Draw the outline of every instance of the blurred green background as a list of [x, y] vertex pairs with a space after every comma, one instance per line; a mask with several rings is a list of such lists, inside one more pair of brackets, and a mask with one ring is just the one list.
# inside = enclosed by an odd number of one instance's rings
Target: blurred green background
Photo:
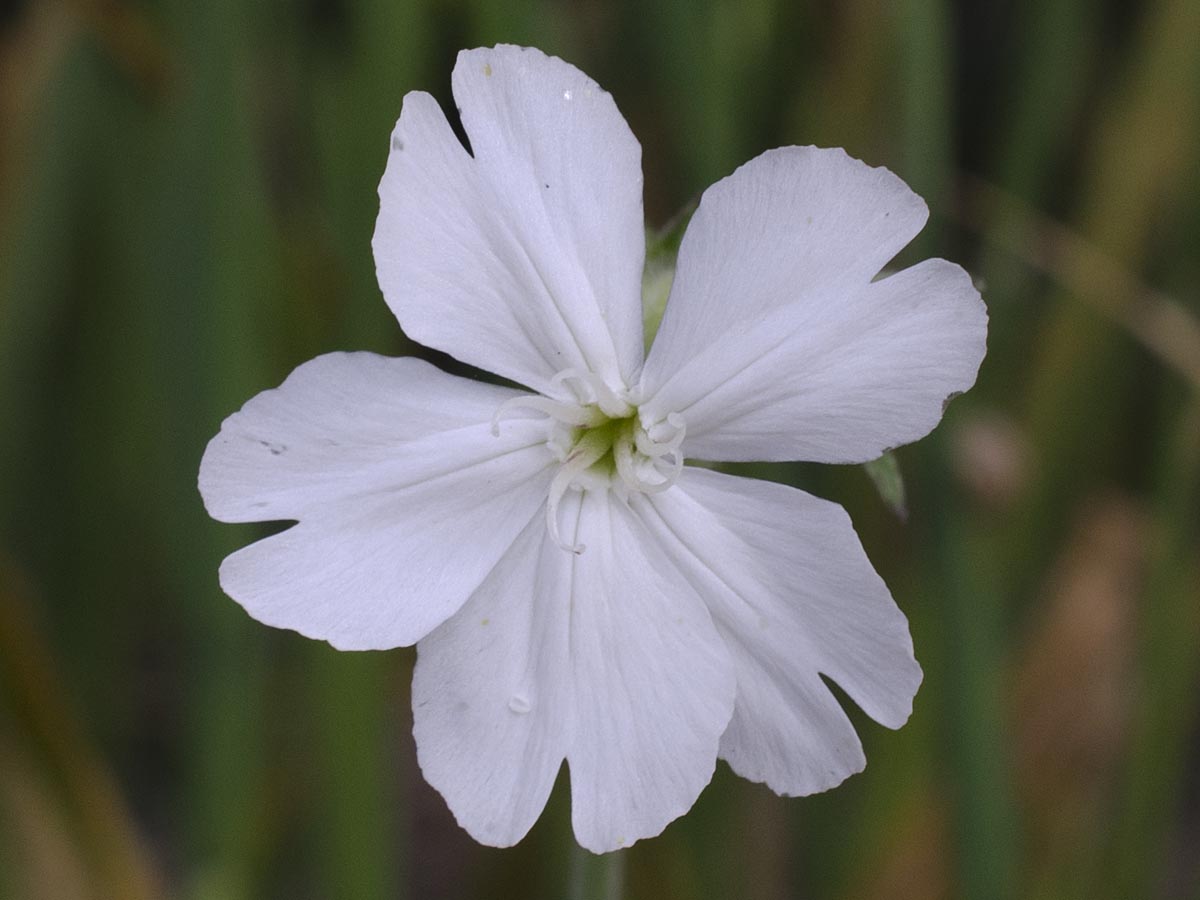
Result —
[[944, 255], [977, 275], [991, 312], [990, 350], [975, 390], [954, 403], [936, 435], [897, 454], [909, 491], [907, 522], [889, 512], [860, 468], [777, 466], [754, 470], [843, 502], [911, 624], [926, 677], [910, 724], [892, 734], [854, 710], [869, 768], [828, 795], [785, 801], [721, 767], [691, 814], [625, 856], [629, 898], [1200, 898], [1200, 1], [1057, 0], [848, 2], [353, 0], [8, 0], [0, 11], [0, 898], [131, 898], [547, 898], [568, 896], [575, 856], [561, 782], [544, 817], [518, 849], [497, 851], [471, 843], [415, 768], [408, 693], [413, 651], [348, 655], [254, 622], [217, 588], [219, 559], [261, 532], [209, 521], [194, 486], [200, 455], [223, 417], [313, 355], [340, 348], [412, 353], [380, 298], [369, 245], [390, 131], [408, 89], [430, 89], [450, 110], [449, 77], [457, 48], [505, 41], [533, 44], [574, 62], [612, 91], [644, 147], [647, 219], [657, 225], [742, 161], [781, 143], [835, 145], [897, 172], [930, 202], [932, 223], [901, 261]]

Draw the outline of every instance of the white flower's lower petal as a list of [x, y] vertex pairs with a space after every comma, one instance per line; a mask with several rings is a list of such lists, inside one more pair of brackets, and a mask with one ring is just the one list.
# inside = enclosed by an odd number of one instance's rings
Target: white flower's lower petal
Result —
[[660, 545], [705, 597], [719, 631], [729, 645], [737, 671], [738, 695], [734, 716], [722, 740], [721, 754], [741, 776], [764, 782], [781, 794], [802, 795], [830, 788], [863, 767], [864, 759], [855, 731], [819, 674], [827, 675], [876, 721], [895, 729], [906, 721], [921, 678], [905, 619], [865, 555], [843, 508], [782, 485], [686, 467], [673, 490], [641, 499], [644, 517]]
[[414, 733], [421, 768], [426, 780], [442, 794], [461, 826], [480, 842], [493, 846], [511, 846], [525, 835], [541, 813], [567, 750], [572, 716], [568, 629], [570, 617], [570, 570], [574, 557], [548, 540], [545, 521], [539, 516], [521, 533], [512, 548], [461, 610], [420, 642], [413, 682]]
[[414, 682], [414, 727], [423, 774], [444, 796], [459, 822], [484, 844], [509, 845], [525, 834], [542, 808], [564, 755], [569, 761], [574, 829], [579, 843], [595, 852], [606, 852], [655, 834], [690, 808], [712, 774], [721, 735], [733, 710], [733, 668], [702, 601], [685, 581], [647, 545], [650, 536], [632, 512], [605, 492], [569, 492], [559, 508], [562, 537], [586, 546], [578, 555], [551, 541], [544, 526], [532, 525], [461, 611], [421, 642]]
[[573, 826], [579, 844], [594, 852], [606, 852], [658, 833], [671, 821], [686, 812], [712, 776], [719, 737], [726, 728], [734, 703], [734, 678], [729, 656], [698, 593], [655, 549], [641, 517], [606, 493], [588, 492], [580, 500], [577, 531], [569, 527], [572, 510], [564, 511], [563, 533], [587, 548], [577, 558], [571, 593], [570, 643], [576, 726], [568, 756], [571, 781]]
[[460, 53], [452, 84], [473, 155], [464, 149], [431, 95], [407, 94], [380, 189], [380, 213], [373, 242], [380, 284], [387, 302], [410, 338], [548, 394], [554, 374], [568, 369], [595, 372], [615, 388], [630, 385], [642, 361], [641, 284], [644, 244], [639, 146], [608, 93], [571, 65], [532, 49], [503, 46]]
[[676, 276], [663, 322], [643, 372], [643, 416], [655, 421], [674, 411], [688, 424], [687, 456], [704, 459], [862, 462], [926, 434], [939, 421], [946, 398], [971, 386], [985, 349], [986, 310], [964, 270], [943, 260], [931, 260], [872, 284], [871, 279], [917, 232], [927, 217], [923, 202], [889, 171], [869, 167], [836, 150], [787, 148], [762, 155], [707, 191], [683, 239]]
[[228, 419], [206, 449], [199, 484], [210, 514], [227, 521], [298, 519], [300, 524], [230, 555], [220, 567], [221, 587], [260, 621], [325, 640], [342, 649], [380, 649], [413, 643], [455, 611], [486, 576], [542, 505], [553, 473], [544, 424], [531, 419], [509, 419], [496, 437], [489, 422], [498, 405], [517, 393], [450, 376], [421, 361], [360, 354], [328, 354], [298, 368], [279, 388], [261, 393]]

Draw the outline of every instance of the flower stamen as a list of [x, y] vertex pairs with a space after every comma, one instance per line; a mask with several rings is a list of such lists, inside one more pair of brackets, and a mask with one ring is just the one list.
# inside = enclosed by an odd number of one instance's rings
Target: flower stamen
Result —
[[552, 480], [549, 488], [546, 511], [548, 530], [553, 540], [562, 548], [576, 554], [581, 554], [587, 548], [582, 544], [570, 544], [563, 540], [558, 524], [558, 510], [559, 504], [566, 491], [571, 488], [577, 478], [602, 459], [610, 451], [609, 443], [600, 435], [593, 432], [584, 435], [568, 455]]
[[[683, 464], [683, 454], [679, 451], [685, 435], [685, 428], [682, 418], [673, 413], [668, 417], [667, 424], [672, 429], [665, 440], [656, 440], [639, 422], [615, 442], [613, 450], [617, 472], [620, 476], [623, 488], [645, 493], [657, 493], [667, 489], [676, 481]], [[663, 431], [657, 425], [650, 430]]]
[[500, 421], [520, 410], [531, 410], [548, 418], [547, 445], [559, 463], [548, 489], [546, 512], [548, 534], [559, 547], [579, 555], [585, 546], [567, 541], [560, 532], [558, 514], [561, 502], [568, 490], [611, 490], [624, 499], [635, 493], [656, 493], [666, 490], [678, 479], [684, 460], [681, 448], [686, 432], [684, 420], [677, 412], [646, 426], [624, 392], [615, 390], [597, 375], [576, 369], [567, 369], [554, 375], [549, 388], [562, 399], [536, 394], [522, 394], [506, 400], [497, 408], [492, 419], [492, 434], [499, 436]]
[[[672, 412], [666, 418], [666, 424], [674, 429], [669, 438], [663, 442], [651, 437], [649, 430], [638, 429], [635, 438], [638, 452], [649, 457], [656, 458], [675, 453], [681, 446], [686, 434], [686, 426], [683, 419], [679, 414]], [[652, 426], [651, 430], [660, 430], [661, 424]]]
[[514, 409], [527, 408], [543, 413], [555, 421], [577, 427], [594, 427], [604, 422], [606, 418], [599, 409], [555, 400], [539, 395], [521, 395], [505, 401], [496, 409], [491, 422], [491, 429], [493, 436], [499, 437], [501, 420], [510, 415]]
[[634, 410], [627, 400], [614, 390], [599, 376], [591, 372], [570, 368], [557, 373], [551, 380], [552, 387], [561, 387], [569, 381], [576, 381], [583, 390], [580, 392], [582, 402], [594, 405], [610, 418], [623, 418], [629, 416]]

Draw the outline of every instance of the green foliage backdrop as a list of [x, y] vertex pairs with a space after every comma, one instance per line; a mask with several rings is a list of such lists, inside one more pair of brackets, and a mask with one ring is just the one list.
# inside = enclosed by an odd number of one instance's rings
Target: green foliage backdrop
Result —
[[501, 42], [531, 43], [574, 62], [612, 91], [644, 147], [647, 217], [660, 225], [713, 181], [768, 147], [790, 143], [832, 145], [897, 172], [930, 202], [932, 224], [901, 261], [941, 254], [978, 276], [991, 313], [990, 351], [975, 391], [954, 403], [936, 436], [897, 453], [908, 486], [908, 521], [891, 514], [861, 469], [760, 465], [752, 473], [800, 484], [849, 507], [869, 553], [910, 618], [925, 678], [910, 725], [892, 734], [852, 711], [868, 752], [868, 770], [831, 794], [787, 801], [733, 777], [724, 766], [690, 815], [626, 854], [629, 898], [1200, 898], [1200, 28], [1197, 0], [985, 0], [558, 2], [543, 0], [37, 0], [0, 4], [0, 899], [561, 898], [576, 867], [562, 783], [541, 822], [516, 850], [474, 846], [416, 771], [407, 694], [413, 653], [347, 654], [256, 624], [216, 586], [219, 559], [260, 532], [209, 521], [194, 485], [201, 452], [223, 417], [312, 355], [340, 348], [412, 353], [378, 295], [369, 244], [389, 135], [406, 90], [429, 89], [450, 109], [449, 74], [457, 48]]

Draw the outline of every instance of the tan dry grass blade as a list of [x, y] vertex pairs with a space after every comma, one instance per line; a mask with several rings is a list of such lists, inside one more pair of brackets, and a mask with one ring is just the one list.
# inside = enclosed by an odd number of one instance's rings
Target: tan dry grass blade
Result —
[[1115, 257], [1075, 231], [1023, 203], [1019, 198], [981, 179], [966, 176], [959, 186], [967, 202], [957, 216], [961, 224], [1011, 253], [1028, 266], [1044, 274], [1099, 315], [1124, 330], [1164, 364], [1185, 379], [1194, 390], [1200, 390], [1200, 321], [1178, 299], [1149, 287]]
[[27, 753], [22, 753], [5, 734], [0, 733], [0, 820], [6, 823], [0, 838], [10, 843], [4, 858], [14, 861], [14, 871], [5, 874], [6, 885], [28, 900], [100, 900], [89, 887], [88, 867], [63, 810]]
[[[4, 690], [16, 736], [44, 766], [48, 781], [55, 787], [59, 810], [76, 835], [86, 863], [89, 883], [97, 898], [120, 900], [156, 900], [164, 895], [159, 880], [143, 846], [115, 779], [86, 735], [61, 682], [52, 655], [36, 627], [28, 588], [11, 563], [0, 555], [0, 690]], [[20, 797], [32, 797], [17, 775], [8, 786]]]
[[1084, 508], [1072, 539], [1052, 572], [1047, 593], [1049, 601], [1032, 630], [1013, 679], [1013, 711], [1017, 768], [1028, 841], [1030, 896], [1058, 896], [1061, 879], [1088, 868], [1107, 828], [1104, 810], [1111, 806], [1120, 763], [1126, 751], [1134, 692], [1134, 656], [1137, 601], [1144, 587], [1150, 524], [1148, 514], [1131, 500], [1114, 494], [1092, 502]]

